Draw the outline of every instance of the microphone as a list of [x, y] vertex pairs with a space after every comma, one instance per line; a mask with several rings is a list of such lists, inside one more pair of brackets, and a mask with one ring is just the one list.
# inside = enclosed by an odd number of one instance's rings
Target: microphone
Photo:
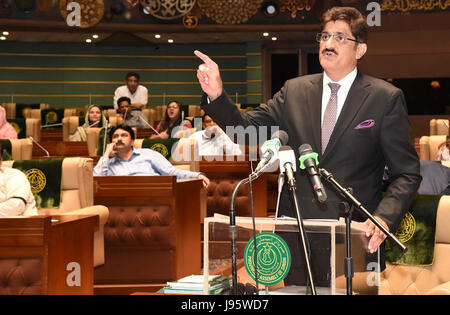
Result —
[[142, 117], [143, 114], [141, 110], [138, 115], [139, 119], [141, 120], [148, 126], [157, 134], [159, 135], [160, 133], [155, 130], [157, 129], [155, 129], [148, 123], [144, 117]]
[[48, 151], [42, 146], [31, 136], [27, 137], [40, 148], [45, 152], [47, 157], [50, 157], [50, 155]]
[[54, 123], [56, 124], [41, 125], [41, 128], [46, 128], [51, 127], [62, 126], [62, 123]]
[[300, 157], [299, 156], [300, 166], [301, 169], [305, 169], [308, 173], [314, 191], [319, 202], [322, 203], [327, 200], [327, 196], [324, 188], [320, 179], [320, 175], [317, 169], [317, 165], [319, 164], [317, 157], [319, 157], [317, 153], [313, 152], [311, 146], [308, 144], [303, 144], [299, 147], [299, 151]]
[[259, 172], [263, 167], [277, 157], [278, 152], [281, 146], [286, 144], [288, 141], [288, 135], [284, 130], [279, 130], [272, 134], [271, 140], [265, 141], [261, 149], [262, 156], [261, 160], [255, 169], [255, 173]]
[[94, 126], [95, 125], [99, 124], [100, 122], [100, 120], [97, 121], [88, 126], [88, 128], [90, 128]]
[[291, 188], [295, 185], [295, 179], [294, 174], [296, 171], [296, 163], [295, 154], [291, 147], [289, 146], [282, 146], [279, 151], [278, 154], [279, 161], [280, 167], [280, 173], [285, 173], [287, 178], [287, 182]]
[[[108, 128], [111, 127], [108, 121], [106, 123], [105, 130], [103, 142], [103, 149], [102, 153], [104, 154], [105, 153], [106, 143], [106, 137], [108, 137]], [[101, 130], [100, 131], [101, 133]]]

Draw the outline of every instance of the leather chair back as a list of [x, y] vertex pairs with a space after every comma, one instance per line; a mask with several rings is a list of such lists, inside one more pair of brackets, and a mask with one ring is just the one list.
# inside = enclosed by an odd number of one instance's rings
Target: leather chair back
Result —
[[449, 120], [447, 119], [434, 119], [430, 120], [430, 136], [437, 135], [448, 135], [449, 133]]
[[420, 160], [430, 160], [432, 161], [437, 160], [437, 154], [439, 145], [446, 141], [446, 135], [435, 135], [431, 136], [422, 136], [419, 141], [420, 149]]

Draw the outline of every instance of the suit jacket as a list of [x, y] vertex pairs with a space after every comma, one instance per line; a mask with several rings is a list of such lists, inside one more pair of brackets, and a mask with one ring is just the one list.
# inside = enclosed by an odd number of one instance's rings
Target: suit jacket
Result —
[[[382, 80], [358, 73], [350, 89], [324, 154], [321, 154], [321, 112], [323, 80], [323, 74], [308, 75], [288, 80], [279, 92], [263, 106], [247, 113], [241, 113], [224, 91], [219, 98], [208, 104], [205, 97], [202, 101], [202, 106], [206, 113], [214, 119], [222, 129], [226, 130], [226, 126], [248, 125], [263, 126], [277, 126], [288, 133], [289, 137], [288, 145], [294, 149], [297, 159], [299, 156], [298, 149], [301, 144], [308, 143], [319, 156], [319, 166], [330, 172], [343, 187], [352, 187], [355, 196], [371, 213], [380, 217], [388, 224], [390, 231], [396, 231], [421, 181], [419, 160], [411, 139], [411, 133], [404, 96], [401, 90]], [[297, 167], [296, 178], [297, 192], [302, 218], [324, 218], [337, 219], [339, 215], [338, 206], [342, 199], [330, 184], [324, 183], [329, 200], [323, 205], [317, 202], [306, 172]], [[290, 196], [285, 188], [280, 204], [280, 213], [295, 217]], [[392, 182], [386, 192], [382, 196], [382, 178], [385, 165], [390, 169]], [[354, 219], [361, 221], [367, 219], [354, 212]]]

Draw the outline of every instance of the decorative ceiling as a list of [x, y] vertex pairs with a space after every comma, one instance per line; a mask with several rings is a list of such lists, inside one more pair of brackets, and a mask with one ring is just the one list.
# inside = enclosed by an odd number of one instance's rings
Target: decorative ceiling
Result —
[[[377, 1], [361, 0], [190, 0], [14, 0], [0, 0], [0, 23], [6, 31], [13, 31], [17, 36], [12, 40], [27, 41], [79, 41], [84, 34], [93, 32], [102, 34], [100, 40], [119, 32], [130, 34], [151, 42], [158, 41], [153, 37], [157, 32], [166, 34], [164, 39], [171, 37], [177, 42], [198, 42], [198, 34], [203, 32], [201, 41], [237, 41], [262, 40], [262, 32], [270, 32], [269, 41], [274, 37], [273, 33], [282, 32], [298, 38], [300, 31], [313, 33], [317, 31], [321, 15], [327, 9], [334, 6], [354, 6], [367, 15], [371, 11], [366, 8], [370, 2], [379, 4], [382, 15], [398, 15], [450, 11], [450, 0], [381, 0]], [[291, 37], [282, 37], [288, 41]]]

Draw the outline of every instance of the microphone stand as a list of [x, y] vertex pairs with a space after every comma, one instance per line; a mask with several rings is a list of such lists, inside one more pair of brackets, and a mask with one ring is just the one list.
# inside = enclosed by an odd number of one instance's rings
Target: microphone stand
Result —
[[151, 130], [152, 128], [152, 132], [153, 131], [158, 135], [159, 135], [161, 134], [147, 122], [143, 116], [142, 118], [143, 113], [141, 112], [139, 113], [138, 114], [138, 118], [146, 124], [146, 125], [150, 127]]
[[288, 185], [291, 192], [292, 198], [294, 205], [296, 213], [297, 221], [299, 229], [299, 234], [300, 242], [302, 245], [304, 253], [306, 268], [308, 279], [310, 283], [312, 295], [317, 295], [314, 280], [312, 274], [311, 264], [308, 249], [307, 238], [303, 224], [303, 221], [299, 209], [299, 204], [297, 199], [296, 190], [296, 186], [294, 174], [292, 167], [292, 164], [288, 162], [284, 164], [287, 180]]
[[44, 151], [47, 157], [50, 157], [50, 155], [48, 151], [41, 145], [31, 136], [27, 137], [34, 143], [42, 150]]
[[236, 222], [234, 204], [237, 193], [242, 185], [254, 180], [258, 178], [265, 170], [270, 164], [268, 163], [258, 172], [251, 173], [249, 177], [245, 178], [238, 183], [234, 189], [232, 194], [230, 208], [230, 233], [231, 243], [232, 265], [232, 294], [237, 295], [237, 283], [238, 285], [237, 276], [237, 259], [236, 236], [237, 233], [236, 228]]
[[103, 142], [103, 147], [102, 156], [105, 152], [106, 142], [106, 137], [108, 136], [108, 132], [109, 122], [106, 122], [104, 137]]
[[347, 295], [352, 295], [353, 262], [351, 255], [351, 223], [352, 207], [354, 207], [364, 214], [372, 222], [386, 235], [388, 239], [404, 253], [406, 253], [408, 249], [390, 232], [375, 218], [364, 207], [352, 194], [351, 189], [344, 189], [333, 177], [333, 175], [324, 169], [320, 168], [319, 169], [320, 176], [333, 185], [336, 191], [340, 193], [347, 200], [341, 203], [341, 205], [344, 211], [346, 226], [346, 246], [345, 269], [345, 275], [347, 282]]

